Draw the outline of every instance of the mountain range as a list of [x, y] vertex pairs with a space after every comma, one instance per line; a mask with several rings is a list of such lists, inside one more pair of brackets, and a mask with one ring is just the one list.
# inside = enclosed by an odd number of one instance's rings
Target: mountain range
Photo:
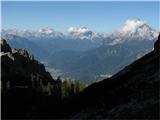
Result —
[[160, 34], [156, 42], [155, 42], [153, 50], [142, 57], [131, 63], [111, 77], [98, 82], [95, 82], [88, 86], [81, 92], [72, 96], [68, 97], [64, 99], [61, 99], [62, 95], [61, 83], [60, 80], [54, 80], [51, 76], [45, 69], [44, 65], [35, 59], [27, 50], [23, 49], [12, 49], [8, 43], [3, 39], [1, 39], [1, 49], [2, 75], [1, 79], [2, 103], [2, 119], [69, 119], [109, 119], [107, 120], [116, 119], [160, 119], [159, 112], [159, 82], [160, 84], [159, 74], [160, 66], [159, 68], [160, 59], [159, 61], [160, 43]]
[[68, 28], [68, 34], [63, 34], [65, 33], [58, 32], [51, 28], [47, 27], [36, 31], [26, 30], [20, 30], [14, 29], [2, 30], [2, 37], [6, 39], [9, 44], [14, 48], [26, 48], [30, 52], [37, 58], [42, 61], [47, 62], [49, 67], [54, 69], [61, 70], [65, 75], [69, 76], [73, 79], [83, 81], [81, 82], [89, 83], [98, 80], [102, 80], [104, 77], [113, 75], [114, 74], [133, 61], [142, 56], [153, 49], [153, 45], [158, 36], [158, 32], [154, 29], [148, 24], [146, 22], [139, 19], [135, 19], [131, 20], [127, 20], [122, 27], [118, 29], [112, 33], [98, 33], [88, 29], [87, 27], [79, 27], [81, 28], [73, 27]]

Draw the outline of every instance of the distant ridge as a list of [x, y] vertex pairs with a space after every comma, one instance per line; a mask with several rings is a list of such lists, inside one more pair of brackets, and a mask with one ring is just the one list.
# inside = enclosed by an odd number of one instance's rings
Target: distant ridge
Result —
[[64, 33], [59, 32], [52, 28], [48, 27], [37, 30], [32, 30], [4, 29], [2, 31], [2, 36], [5, 38], [12, 48], [24, 48], [28, 51], [34, 54], [35, 58], [39, 60], [47, 63], [49, 67], [59, 71], [60, 70], [64, 76], [68, 76], [70, 78], [78, 80], [85, 83], [90, 83], [104, 79], [104, 76], [110, 76], [114, 74], [120, 70], [125, 66], [149, 52], [153, 49], [153, 45], [158, 36], [158, 31], [154, 29], [151, 25], [144, 21], [139, 19], [130, 19], [125, 22], [119, 29], [112, 33], [99, 33], [92, 30], [84, 26], [78, 27], [69, 27], [68, 32], [64, 34]]

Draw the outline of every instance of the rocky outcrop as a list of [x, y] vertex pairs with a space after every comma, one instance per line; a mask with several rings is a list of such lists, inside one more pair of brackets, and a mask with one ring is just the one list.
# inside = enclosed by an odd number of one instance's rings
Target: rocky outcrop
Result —
[[[47, 94], [52, 91], [50, 90], [52, 87], [56, 82], [56, 81], [52, 79], [51, 75], [46, 71], [44, 65], [34, 59], [34, 57], [24, 49], [11, 49], [11, 48], [3, 38], [1, 41], [1, 87], [2, 87], [1, 91], [2, 95], [1, 94], [2, 102], [2, 118], [8, 119], [27, 118], [32, 118], [36, 112], [34, 111], [38, 111], [38, 108], [41, 107], [43, 102], [45, 102], [45, 105], [50, 105], [50, 103], [47, 103], [48, 97], [44, 97], [49, 95]], [[54, 95], [53, 96], [52, 102], [58, 99], [58, 97]], [[46, 91], [49, 90], [51, 91]], [[45, 99], [44, 101], [42, 100]]]
[[154, 50], [126, 67], [112, 77], [91, 85], [87, 88], [80, 94], [64, 103], [65, 108], [70, 108], [70, 110], [67, 109], [63, 111], [67, 117], [69, 113], [70, 114], [69, 118], [76, 119], [76, 118], [81, 119], [160, 119], [159, 110], [160, 101], [159, 97], [160, 93], [159, 92], [160, 79], [159, 74], [160, 69], [159, 65], [160, 61], [159, 62], [159, 57], [160, 35], [157, 41], [154, 46]]
[[10, 47], [5, 40], [1, 38], [1, 42], [0, 40], [1, 44], [0, 42], [1, 46], [1, 52], [11, 52], [11, 48]]
[[42, 82], [46, 85], [48, 81], [53, 82], [54, 81], [48, 72], [46, 72], [44, 65], [40, 63], [36, 60], [34, 59], [33, 55], [29, 54], [25, 49], [11, 49], [4, 39], [2, 39], [1, 42], [1, 54], [2, 72], [2, 90], [6, 89], [7, 85], [11, 87], [33, 87], [34, 80], [40, 81], [36, 84], [40, 84], [41, 81]]

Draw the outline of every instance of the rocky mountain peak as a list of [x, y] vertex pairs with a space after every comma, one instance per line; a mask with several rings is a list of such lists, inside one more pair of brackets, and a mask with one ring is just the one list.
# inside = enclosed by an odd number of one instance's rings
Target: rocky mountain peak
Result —
[[47, 28], [43, 28], [38, 31], [41, 33], [47, 34], [54, 33], [54, 29], [49, 27], [45, 27]]
[[7, 42], [3, 39], [1, 37], [0, 45], [1, 43], [1, 52], [11, 52], [11, 49]]
[[111, 44], [123, 43], [124, 42], [136, 40], [141, 41], [146, 40], [144, 41], [152, 40], [156, 40], [157, 36], [158, 36], [158, 32], [153, 28], [146, 22], [139, 19], [130, 19], [132, 20], [127, 20], [124, 24], [123, 26], [110, 36], [113, 40], [113, 42]]
[[6, 87], [7, 82], [9, 82], [12, 89], [12, 87], [33, 87], [33, 82], [34, 82], [32, 78], [35, 77], [39, 82], [36, 84], [40, 84], [40, 82], [46, 83], [50, 82], [48, 81], [54, 82], [54, 81], [51, 76], [45, 69], [44, 65], [39, 62], [33, 58], [33, 56], [25, 49], [11, 49], [11, 48], [7, 42], [3, 39], [1, 39], [1, 49], [2, 47], [1, 57], [2, 65], [1, 63], [2, 69], [2, 77], [3, 89], [7, 88]]
[[27, 58], [30, 58], [32, 60], [33, 59], [33, 55], [32, 55], [29, 53], [28, 52], [26, 49], [22, 48], [23, 49], [12, 49], [13, 54], [14, 53], [17, 53]]

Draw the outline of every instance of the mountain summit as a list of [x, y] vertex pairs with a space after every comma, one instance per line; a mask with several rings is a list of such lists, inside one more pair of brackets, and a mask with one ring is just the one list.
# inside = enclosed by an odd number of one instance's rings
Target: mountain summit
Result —
[[133, 40], [155, 40], [153, 39], [157, 38], [158, 34], [159, 33], [148, 24], [146, 22], [139, 19], [133, 19], [131, 20], [127, 20], [121, 28], [116, 31], [116, 32], [111, 35], [112, 40], [113, 38], [113, 42], [112, 44], [122, 43], [123, 42]]
[[43, 28], [39, 30], [24, 30], [12, 29], [2, 30], [2, 37], [6, 34], [11, 34], [23, 37], [25, 37], [28, 39], [39, 39], [42, 37], [48, 39], [48, 38], [53, 39], [58, 38], [67, 39], [86, 40], [93, 40], [104, 39], [108, 40], [108, 37], [113, 39], [113, 43], [112, 44], [120, 43], [125, 41], [133, 39], [146, 40], [151, 40], [155, 39], [158, 35], [158, 32], [154, 29], [146, 22], [139, 19], [132, 19], [126, 21], [123, 26], [116, 31], [111, 34], [106, 32], [105, 33], [95, 32], [92, 30], [88, 29], [88, 28], [83, 26], [81, 27], [69, 27], [68, 32], [68, 34], [66, 34], [56, 31], [52, 28], [49, 27]]
[[47, 28], [43, 28], [39, 30], [40, 33], [51, 34], [49, 33], [54, 33], [54, 29], [49, 27], [45, 27]]

